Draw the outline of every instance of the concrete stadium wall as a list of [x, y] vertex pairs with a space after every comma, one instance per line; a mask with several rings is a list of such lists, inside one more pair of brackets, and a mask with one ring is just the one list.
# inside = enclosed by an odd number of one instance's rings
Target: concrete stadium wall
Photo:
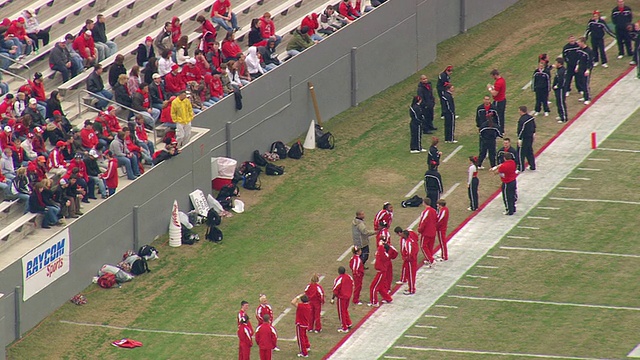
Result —
[[[304, 135], [310, 122], [315, 116], [307, 82], [313, 82], [322, 117], [326, 120], [380, 92], [420, 70], [435, 59], [437, 43], [459, 34], [461, 28], [469, 27], [490, 18], [516, 2], [516, 0], [495, 0], [488, 2], [480, 0], [391, 0], [384, 5], [242, 89], [244, 109], [237, 111], [233, 97], [227, 98], [197, 117], [193, 125], [210, 129], [183, 150], [178, 157], [162, 163], [69, 226], [71, 249], [70, 272], [25, 302], [15, 288], [22, 285], [22, 265], [20, 259], [0, 272], [0, 311], [0, 357], [4, 357], [4, 346], [11, 343], [76, 294], [84, 289], [102, 264], [116, 262], [125, 250], [151, 242], [154, 238], [167, 232], [172, 201], [177, 200], [182, 210], [191, 209], [188, 194], [198, 187], [207, 193], [210, 186], [210, 158], [214, 156], [228, 156], [243, 160], [249, 158], [253, 150], [258, 149], [263, 153], [274, 140], [290, 141]], [[20, 320], [16, 327], [16, 303]]]

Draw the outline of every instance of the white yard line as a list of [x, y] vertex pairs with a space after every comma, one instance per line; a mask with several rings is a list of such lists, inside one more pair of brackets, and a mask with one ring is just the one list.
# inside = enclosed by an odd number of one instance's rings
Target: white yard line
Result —
[[487, 255], [488, 258], [503, 259], [509, 259], [509, 257], [503, 256]]
[[595, 168], [577, 168], [577, 170], [584, 171], [601, 171], [601, 169]]
[[517, 226], [517, 228], [522, 229], [534, 230], [538, 230], [540, 229], [539, 227], [523, 226]]
[[412, 197], [418, 190], [419, 189], [423, 186], [424, 182], [424, 180], [421, 180], [410, 192], [405, 195], [406, 198]]
[[283, 317], [291, 311], [291, 307], [287, 308], [273, 321], [272, 325], [275, 326], [276, 326]]
[[387, 359], [407, 359], [406, 357], [396, 356], [385, 356], [382, 358]]
[[489, 279], [489, 277], [488, 276], [472, 275], [466, 275], [466, 277], [473, 278], [485, 279]]
[[428, 338], [424, 336], [410, 335], [403, 335], [407, 338], [425, 339], [429, 339]]
[[537, 209], [550, 210], [558, 210], [561, 208], [554, 207], [550, 207], [538, 206]]
[[554, 359], [577, 360], [605, 360], [607, 359], [592, 358], [568, 356], [551, 355], [543, 354], [514, 353], [505, 352], [485, 351], [469, 350], [457, 349], [435, 348], [400, 346], [394, 346], [395, 349], [409, 350], [431, 352], [441, 352], [452, 353], [467, 354], [490, 355], [502, 356], [517, 357], [528, 357], [535, 358]]
[[510, 235], [506, 236], [507, 238], [514, 239], [530, 239], [530, 237], [524, 236], [517, 236]]
[[463, 285], [455, 285], [456, 287], [465, 288], [478, 289], [478, 287], [477, 286]]
[[627, 357], [634, 358], [640, 358], [640, 345], [639, 343], [627, 356]]
[[460, 145], [455, 149], [446, 157], [445, 158], [442, 162], [445, 163], [449, 161], [453, 156], [463, 148], [463, 145]]
[[586, 160], [593, 161], [602, 161], [607, 162], [612, 160], [608, 159], [594, 158], [590, 158]]
[[550, 220], [550, 218], [548, 217], [532, 216], [527, 216], [528, 219], [543, 220]]
[[460, 184], [461, 183], [455, 183], [443, 194], [441, 198], [443, 198], [443, 199], [450, 195]]
[[609, 148], [597, 148], [597, 150], [611, 151], [618, 152], [625, 152], [636, 153], [640, 153], [640, 150], [623, 149]]
[[567, 190], [576, 191], [581, 190], [581, 188], [565, 187], [559, 187], [556, 189], [563, 190]]
[[448, 297], [453, 298], [469, 300], [496, 302], [518, 303], [527, 304], [547, 305], [558, 306], [578, 307], [615, 310], [640, 311], [640, 308], [636, 307], [615, 306], [601, 305], [591, 304], [569, 303], [562, 302], [540, 301], [534, 300], [512, 299], [497, 298], [481, 297], [465, 296], [453, 295], [448, 295]]
[[618, 200], [596, 199], [589, 199], [569, 198], [565, 198], [551, 197], [548, 199], [555, 200], [565, 201], [586, 202], [595, 202], [610, 203], [623, 204], [636, 205], [640, 205], [640, 202], [628, 201]]
[[430, 318], [447, 319], [447, 316], [443, 316], [437, 315], [425, 314], [427, 315], [423, 315], [425, 316], [423, 317]]
[[444, 308], [448, 308], [457, 309], [458, 307], [459, 306], [445, 305], [434, 305], [435, 307]]
[[500, 249], [509, 250], [527, 251], [540, 252], [546, 252], [567, 253], [588, 255], [607, 256], [619, 257], [640, 258], [640, 255], [630, 254], [609, 253], [599, 252], [594, 252], [574, 250], [555, 249], [539, 248], [515, 247], [505, 246], [501, 246]]
[[567, 177], [568, 180], [574, 180], [585, 181], [589, 181], [592, 179], [590, 178], [573, 177]]
[[436, 326], [424, 325], [414, 325], [414, 327], [419, 328], [436, 329], [438, 328]]
[[349, 247], [337, 260], [338, 262], [343, 261], [345, 257], [347, 257], [352, 251], [352, 247]]
[[497, 266], [480, 265], [475, 266], [478, 268], [496, 269], [500, 268]]

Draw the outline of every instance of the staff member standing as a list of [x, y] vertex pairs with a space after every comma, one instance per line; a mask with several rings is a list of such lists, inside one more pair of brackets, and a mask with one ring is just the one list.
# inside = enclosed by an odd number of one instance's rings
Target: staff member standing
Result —
[[427, 163], [429, 167], [431, 163], [435, 163], [436, 168], [438, 167], [440, 163], [440, 159], [442, 155], [442, 152], [438, 150], [437, 146], [440, 140], [436, 137], [432, 137], [432, 142], [428, 152]]
[[[466, 210], [473, 211], [477, 210], [478, 206], [478, 192], [479, 182], [478, 175], [478, 168], [477, 164], [478, 162], [478, 158], [473, 156], [469, 156], [470, 165], [468, 169], [468, 177], [467, 181], [468, 187], [468, 195], [470, 202], [470, 207]], [[496, 166], [494, 165], [492, 168]]]
[[431, 200], [426, 197], [423, 201], [425, 208], [421, 215], [418, 227], [418, 231], [421, 236], [422, 250], [425, 257], [424, 263], [430, 267], [434, 264], [433, 252], [433, 248], [435, 241], [436, 234], [437, 214], [435, 209], [431, 205]]
[[568, 119], [566, 104], [566, 69], [564, 66], [564, 60], [562, 57], [558, 57], [554, 66], [556, 69], [556, 73], [554, 77], [553, 83], [553, 87], [556, 100], [556, 105], [558, 113], [558, 117], [556, 119], [560, 123], [566, 122]]
[[338, 298], [337, 309], [339, 318], [341, 325], [337, 332], [347, 333], [352, 325], [348, 309], [353, 290], [353, 278], [347, 274], [344, 267], [340, 266], [338, 269], [339, 276], [334, 280], [333, 295], [331, 300], [331, 304], [335, 303], [335, 298]]
[[545, 61], [540, 61], [536, 70], [534, 70], [532, 80], [532, 89], [535, 94], [535, 111], [534, 115], [537, 116], [542, 109], [544, 109], [544, 116], [548, 116], [550, 111], [548, 103], [549, 92], [551, 87], [550, 74], [548, 73], [547, 66]]
[[434, 210], [437, 201], [443, 192], [443, 188], [441, 174], [439, 173], [435, 164], [431, 163], [428, 170], [425, 173], [424, 178], [424, 182], [425, 190], [427, 198], [431, 199], [431, 203]]
[[535, 139], [536, 125], [534, 117], [528, 114], [526, 106], [520, 106], [519, 109], [520, 116], [517, 129], [518, 139], [519, 169], [522, 173], [525, 169], [525, 159], [528, 161], [530, 170], [536, 170], [535, 159], [533, 148], [533, 143]]
[[[368, 231], [364, 222], [364, 218], [365, 216], [364, 211], [360, 210], [356, 212], [356, 216], [352, 221], [352, 233], [353, 245], [362, 251], [361, 256], [362, 261], [364, 267], [369, 256], [369, 237], [376, 235], [376, 231]], [[367, 269], [365, 266], [365, 270]]]
[[445, 91], [445, 87], [447, 83], [451, 83], [451, 75], [453, 71], [453, 65], [448, 65], [444, 70], [444, 71], [440, 73], [438, 77], [438, 81], [436, 86], [441, 107], [441, 118], [444, 119], [444, 107], [442, 97]]
[[592, 17], [588, 23], [584, 37], [588, 39], [591, 34], [591, 43], [594, 54], [594, 66], [598, 66], [600, 56], [602, 60], [602, 67], [608, 68], [608, 62], [605, 48], [604, 39], [605, 33], [610, 35], [615, 38], [614, 33], [610, 29], [605, 21], [601, 18], [599, 10], [595, 10], [592, 15]]
[[418, 241], [418, 237], [416, 233], [410, 230], [403, 230], [399, 227], [395, 227], [394, 232], [401, 237], [400, 244], [401, 242], [401, 255], [403, 260], [403, 264], [401, 278], [396, 284], [402, 284], [406, 282], [408, 283], [408, 288], [402, 293], [406, 295], [411, 295], [415, 294], [415, 284], [417, 269], [417, 258], [419, 250]]
[[441, 248], [441, 252], [442, 260], [447, 261], [448, 259], [448, 251], [447, 244], [448, 240], [446, 235], [448, 226], [449, 214], [449, 210], [444, 199], [440, 199], [437, 203], [437, 214], [438, 216], [436, 225], [436, 229], [437, 235]]
[[495, 125], [493, 119], [493, 117], [490, 113], [486, 121], [482, 124], [479, 130], [480, 134], [481, 144], [481, 148], [479, 156], [477, 163], [479, 169], [483, 169], [482, 164], [488, 153], [491, 167], [494, 167], [496, 164], [496, 139], [503, 136]]
[[513, 146], [511, 146], [510, 138], [504, 138], [503, 141], [503, 147], [499, 149], [498, 150], [497, 157], [497, 161], [498, 165], [502, 164], [505, 160], [506, 161], [504, 156], [506, 153], [510, 153], [512, 155], [512, 159], [516, 162], [516, 168], [519, 168], [518, 156], [517, 151]]
[[497, 69], [493, 69], [490, 73], [491, 76], [494, 80], [494, 85], [488, 84], [487, 87], [493, 98], [493, 104], [497, 111], [499, 120], [500, 120], [499, 127], [501, 133], [504, 134], [504, 128], [506, 120], [505, 116], [506, 106], [507, 101], [506, 98], [506, 82]]
[[433, 125], [434, 115], [435, 99], [433, 94], [432, 87], [431, 83], [425, 75], [421, 75], [419, 84], [418, 85], [417, 94], [422, 100], [420, 105], [422, 110], [422, 132], [425, 134], [429, 134], [438, 129]]
[[370, 301], [367, 306], [379, 307], [380, 303], [378, 301], [378, 294], [380, 294], [383, 302], [392, 303], [392, 298], [389, 293], [388, 283], [386, 279], [388, 267], [390, 263], [389, 255], [387, 252], [389, 245], [384, 243], [383, 241], [379, 241], [375, 256], [375, 268], [377, 271], [375, 277], [374, 277], [370, 286]]
[[632, 11], [630, 7], [625, 5], [623, 0], [617, 0], [617, 6], [612, 9], [612, 20], [615, 26], [616, 37], [618, 48], [618, 59], [623, 58], [625, 48], [628, 55], [633, 56], [631, 45], [631, 39], [627, 27], [633, 20]]
[[420, 96], [415, 96], [412, 101], [409, 112], [410, 118], [410, 154], [419, 153], [427, 150], [423, 150], [421, 142], [422, 141], [423, 123], [423, 117], [424, 115], [422, 105], [422, 100]]
[[590, 77], [593, 66], [593, 51], [587, 46], [585, 38], [581, 37], [577, 42], [580, 48], [578, 51], [578, 62], [576, 68], [576, 79], [580, 88], [583, 93], [583, 97], [577, 100], [580, 101], [584, 101], [585, 106], [591, 104], [590, 97]]
[[364, 304], [360, 301], [360, 296], [364, 274], [364, 267], [360, 255], [362, 250], [354, 246], [352, 249], [353, 256], [350, 260], [349, 265], [352, 271], [353, 287], [353, 304], [360, 305]]
[[[495, 107], [492, 105], [491, 98], [488, 94], [483, 97], [483, 103], [478, 106], [476, 110], [476, 125], [479, 131], [490, 115], [492, 116], [494, 123], [499, 130], [501, 120], [498, 116], [498, 113]], [[479, 136], [479, 152], [482, 148], [482, 138], [483, 137]]]
[[448, 83], [445, 86], [445, 90], [441, 98], [442, 98], [444, 122], [444, 131], [445, 143], [455, 143], [459, 142], [455, 139], [455, 123], [456, 115], [455, 104], [453, 96], [454, 88], [452, 84]]
[[311, 347], [307, 334], [307, 329], [308, 331], [311, 315], [311, 308], [308, 297], [304, 294], [301, 294], [292, 299], [291, 303], [296, 309], [296, 317], [295, 321], [296, 327], [296, 336], [299, 349], [298, 357], [308, 357], [308, 352]]
[[516, 177], [516, 164], [512, 157], [511, 153], [505, 153], [504, 155], [505, 161], [501, 164], [491, 169], [491, 170], [500, 176], [502, 183], [501, 187], [503, 200], [505, 207], [504, 215], [513, 215], [516, 211], [516, 205], [515, 207], [517, 186]]
[[[571, 90], [571, 86], [572, 80], [575, 75], [575, 71], [579, 56], [577, 52], [580, 48], [576, 41], [575, 36], [571, 35], [568, 38], [568, 42], [563, 48], [563, 57], [567, 67], [565, 87], [566, 92], [565, 96], [569, 97]], [[578, 87], [577, 77], [576, 79], [576, 87]], [[582, 89], [577, 88], [578, 92]]]

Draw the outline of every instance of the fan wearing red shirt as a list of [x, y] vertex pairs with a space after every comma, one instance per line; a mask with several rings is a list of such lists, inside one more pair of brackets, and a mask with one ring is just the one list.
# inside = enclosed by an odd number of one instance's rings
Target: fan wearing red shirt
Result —
[[301, 27], [306, 26], [307, 26], [309, 30], [308, 30], [307, 34], [311, 37], [311, 39], [315, 41], [319, 41], [324, 40], [322, 36], [318, 34], [316, 34], [316, 30], [319, 28], [318, 15], [317, 13], [312, 13], [303, 18], [303, 19], [301, 23]]
[[226, 34], [225, 38], [222, 42], [221, 48], [223, 57], [224, 57], [224, 61], [234, 60], [238, 60], [242, 54], [242, 50], [238, 44], [235, 40], [235, 35], [232, 31]]
[[[277, 348], [277, 341], [278, 337], [276, 329], [271, 325], [271, 317], [266, 313], [263, 318], [263, 323], [256, 328], [255, 335], [255, 341], [259, 348], [260, 360], [271, 360], [273, 350]], [[245, 301], [242, 302], [246, 304], [248, 310], [248, 303]], [[248, 325], [251, 328], [250, 322]]]
[[106, 187], [108, 192], [107, 196], [111, 196], [115, 193], [118, 186], [119, 175], [118, 174], [118, 162], [116, 158], [112, 154], [110, 151], [106, 151], [103, 155], [105, 156], [108, 161], [107, 170], [99, 175], [105, 182]]
[[183, 80], [187, 83], [191, 81], [194, 81], [198, 83], [202, 80], [203, 76], [200, 70], [196, 64], [197, 60], [195, 58], [191, 58], [183, 65], [181, 73], [183, 77]]
[[99, 140], [93, 128], [93, 123], [89, 120], [85, 120], [83, 129], [80, 132], [82, 143], [82, 147], [87, 150], [94, 149], [99, 142]]
[[385, 202], [382, 209], [376, 214], [374, 218], [374, 222], [373, 226], [375, 231], [379, 231], [380, 227], [379, 225], [381, 220], [384, 220], [388, 226], [386, 228], [390, 228], [393, 218], [393, 206], [389, 202]]
[[272, 318], [273, 318], [273, 312], [272, 307], [268, 304], [268, 300], [266, 295], [265, 294], [261, 294], [259, 298], [259, 304], [257, 308], [256, 309], [256, 318], [258, 322], [258, 326], [262, 324], [264, 320], [264, 315], [267, 314]]
[[364, 265], [361, 258], [361, 249], [354, 246], [352, 249], [353, 256], [350, 260], [349, 264], [352, 271], [352, 277], [354, 282], [353, 295], [353, 304], [360, 305], [364, 304], [360, 301], [360, 296], [364, 274]]
[[505, 206], [505, 215], [513, 215], [516, 211], [516, 205], [515, 207], [517, 186], [516, 177], [517, 177], [516, 170], [516, 164], [511, 153], [505, 153], [504, 156], [505, 161], [496, 167], [491, 168], [491, 172], [497, 173], [500, 177], [502, 182], [501, 187], [503, 199]]
[[87, 30], [81, 35], [77, 36], [72, 45], [73, 49], [81, 56], [84, 61], [84, 66], [88, 67], [95, 64], [97, 59], [95, 44], [93, 39], [91, 30]]
[[311, 310], [311, 315], [309, 325], [309, 331], [313, 331], [316, 333], [322, 332], [321, 315], [322, 306], [325, 302], [325, 295], [324, 290], [319, 283], [320, 279], [318, 274], [314, 273], [311, 278], [309, 283], [305, 289], [304, 293], [308, 297]]
[[437, 216], [436, 211], [431, 205], [431, 199], [425, 198], [423, 201], [425, 208], [421, 215], [418, 230], [421, 236], [422, 250], [425, 257], [424, 263], [430, 267], [434, 264], [433, 252], [434, 242], [435, 244]]
[[[238, 27], [236, 14], [231, 11], [231, 4], [229, 0], [216, 0], [213, 4], [211, 12], [211, 20], [215, 23], [223, 28], [228, 32], [240, 30], [240, 27]], [[231, 27], [230, 25], [226, 22], [231, 22]]]
[[386, 277], [387, 273], [387, 269], [390, 263], [389, 256], [387, 252], [387, 247], [390, 245], [385, 245], [381, 240], [378, 244], [377, 250], [375, 254], [375, 268], [377, 272], [370, 286], [370, 301], [367, 305], [377, 307], [380, 305], [378, 301], [378, 294], [380, 294], [383, 300], [388, 303], [392, 302], [392, 299], [388, 292]]
[[97, 199], [95, 196], [95, 181], [93, 177], [89, 177], [87, 171], [85, 162], [83, 160], [83, 153], [76, 153], [73, 159], [69, 163], [67, 167], [67, 173], [66, 177], [70, 176], [75, 168], [79, 169], [78, 170], [77, 177], [77, 183], [83, 188], [87, 190], [88, 196], [82, 198], [82, 202], [89, 203], [88, 199]]
[[353, 278], [346, 273], [346, 269], [341, 265], [338, 269], [339, 276], [334, 280], [333, 293], [331, 303], [333, 304], [337, 297], [337, 307], [338, 315], [341, 325], [337, 332], [345, 333], [348, 332], [352, 325], [348, 309], [350, 300], [353, 292]]
[[343, 0], [339, 5], [339, 13], [346, 18], [351, 21], [352, 21], [359, 17], [360, 16], [355, 10], [351, 4], [350, 0]]
[[224, 97], [224, 91], [222, 82], [219, 74], [212, 75], [208, 74], [204, 77], [205, 84], [210, 96], [209, 101], [217, 102]]
[[301, 294], [292, 299], [291, 303], [296, 309], [296, 317], [295, 321], [296, 327], [296, 336], [299, 349], [298, 357], [308, 357], [308, 352], [311, 347], [307, 334], [309, 327], [311, 316], [311, 306], [309, 303], [309, 299], [306, 294]]
[[165, 91], [167, 96], [177, 96], [181, 91], [186, 89], [186, 83], [182, 74], [178, 70], [181, 68], [176, 64], [171, 66], [171, 71], [165, 75]]
[[274, 23], [269, 12], [265, 12], [259, 20], [259, 26], [262, 39], [267, 41], [270, 39], [275, 41], [276, 46], [281, 43], [282, 37], [276, 34], [276, 28]]
[[253, 333], [252, 329], [247, 324], [249, 318], [243, 317], [240, 321], [238, 328], [237, 335], [239, 339], [239, 360], [250, 360], [250, 354], [253, 343], [252, 337]]
[[11, 35], [22, 43], [26, 45], [26, 48], [24, 54], [29, 55], [32, 50], [33, 44], [32, 40], [27, 35], [25, 27], [25, 19], [22, 17], [20, 17], [16, 20], [12, 21], [6, 32], [5, 36], [11, 38], [10, 35]]
[[66, 168], [67, 164], [65, 160], [64, 156], [62, 152], [62, 149], [67, 146], [67, 143], [63, 141], [58, 141], [55, 148], [51, 150], [49, 154], [47, 163], [47, 167], [49, 171], [59, 176], [63, 176], [66, 172]]
[[437, 214], [436, 231], [437, 235], [441, 248], [441, 256], [444, 261], [448, 260], [448, 255], [447, 244], [448, 240], [446, 235], [447, 231], [449, 215], [449, 210], [444, 199], [439, 199], [437, 202]]
[[487, 88], [490, 92], [493, 98], [493, 104], [497, 111], [499, 120], [499, 125], [500, 133], [504, 134], [504, 129], [506, 121], [505, 115], [507, 99], [506, 101], [506, 82], [497, 69], [493, 69], [490, 74], [494, 81], [494, 85], [488, 84]]

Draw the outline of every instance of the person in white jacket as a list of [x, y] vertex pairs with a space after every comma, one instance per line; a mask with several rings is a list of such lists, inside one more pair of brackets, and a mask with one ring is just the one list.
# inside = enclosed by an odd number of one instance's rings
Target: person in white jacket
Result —
[[257, 49], [255, 46], [251, 46], [248, 50], [245, 61], [247, 65], [247, 69], [250, 75], [252, 80], [257, 78], [266, 72], [264, 68], [261, 65], [261, 61], [257, 53]]

